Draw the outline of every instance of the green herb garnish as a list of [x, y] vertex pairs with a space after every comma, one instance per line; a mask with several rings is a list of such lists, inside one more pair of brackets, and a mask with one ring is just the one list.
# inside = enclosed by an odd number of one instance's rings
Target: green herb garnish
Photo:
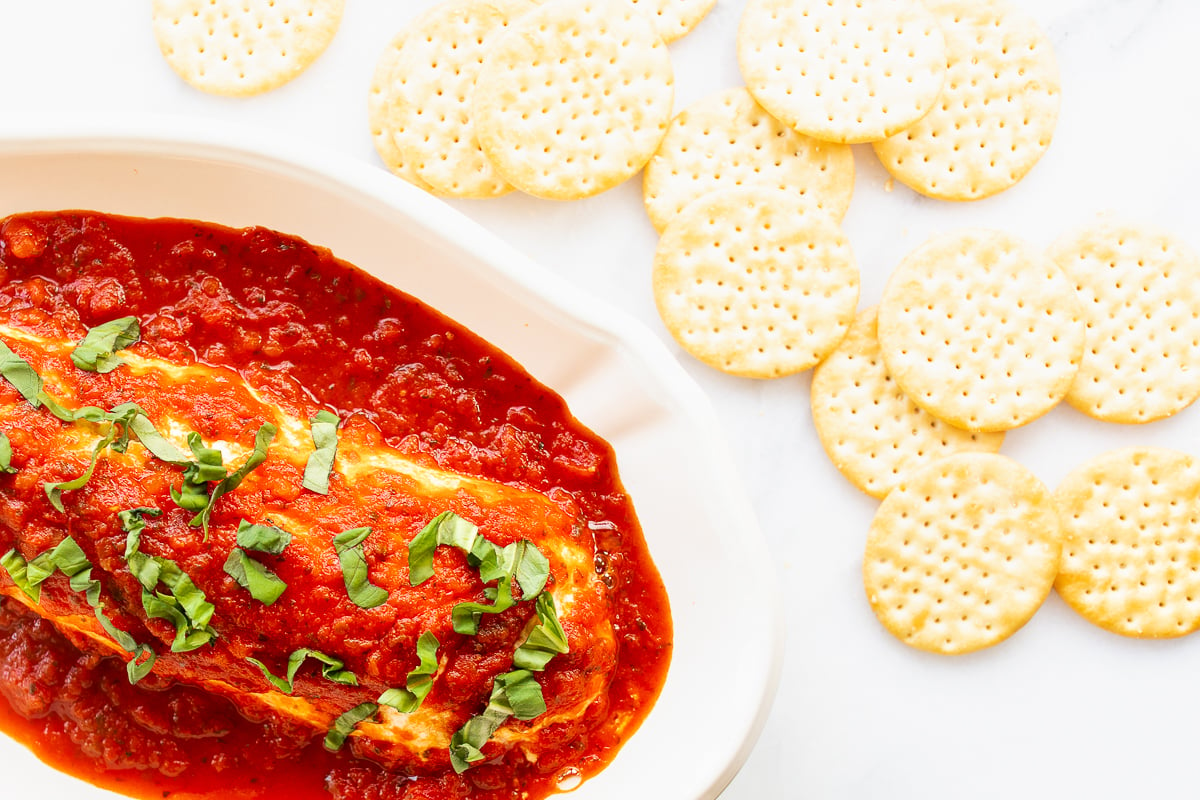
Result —
[[0, 431], [0, 472], [10, 474], [17, 472], [17, 468], [11, 466], [12, 450], [11, 443], [6, 434]]
[[268, 681], [280, 691], [286, 694], [292, 694], [294, 690], [294, 678], [303, 662], [309, 657], [322, 663], [322, 676], [327, 679], [345, 685], [358, 686], [357, 678], [353, 672], [344, 668], [344, 661], [314, 650], [304, 648], [293, 651], [288, 658], [285, 678], [276, 677], [261, 661], [248, 657], [246, 660], [257, 667]]
[[0, 376], [7, 380], [22, 396], [26, 400], [37, 409], [41, 404], [39, 397], [43, 384], [42, 379], [29, 363], [16, 354], [4, 343], [0, 341]]
[[337, 431], [340, 420], [337, 416], [327, 410], [321, 410], [309, 421], [315, 448], [307, 460], [302, 486], [312, 491], [322, 494], [328, 494], [330, 476], [335, 458], [338, 440]]
[[484, 759], [482, 748], [509, 717], [525, 720], [532, 719], [545, 712], [546, 708], [541, 689], [529, 670], [515, 670], [496, 676], [493, 682], [493, 688], [488, 705], [483, 713], [472, 718], [452, 736], [450, 747], [451, 764], [457, 773], [462, 773], [474, 763]]
[[142, 410], [135, 403], [125, 403], [116, 407], [110, 412], [91, 406], [86, 406], [74, 411], [63, 410], [67, 421], [84, 421], [108, 425], [104, 435], [94, 446], [89, 464], [82, 475], [68, 481], [44, 483], [44, 490], [53, 507], [61, 512], [65, 510], [62, 501], [62, 492], [82, 488], [90, 479], [101, 453], [109, 447], [118, 452], [124, 452], [127, 448], [131, 432], [131, 421], [140, 416], [144, 417]]
[[325, 749], [331, 752], [335, 752], [341, 749], [346, 739], [359, 723], [371, 718], [378, 712], [379, 704], [372, 702], [368, 702], [356, 706], [338, 717], [333, 726], [327, 733], [323, 742]]
[[213, 508], [221, 496], [236, 489], [247, 475], [266, 460], [268, 448], [277, 431], [276, 426], [270, 423], [264, 423], [256, 433], [254, 449], [240, 468], [220, 480], [213, 489], [206, 506], [188, 523], [193, 526], [201, 525], [207, 538], [209, 522]]
[[372, 532], [370, 527], [361, 527], [347, 530], [334, 537], [333, 542], [342, 569], [345, 586], [351, 600], [358, 606], [365, 609], [374, 608], [384, 603], [388, 597], [388, 592], [369, 582], [368, 568], [361, 542]]
[[292, 540], [292, 534], [272, 525], [257, 523], [250, 523], [245, 520], [240, 520], [237, 534], [237, 544], [243, 548], [279, 556]]
[[[140, 553], [140, 537], [145, 525], [144, 515], [158, 516], [162, 513], [156, 509], [137, 508], [119, 513], [118, 518], [127, 534], [125, 559], [130, 570], [142, 586], [142, 605], [149, 617], [167, 620], [176, 628], [176, 635], [171, 648], [173, 652], [188, 652], [209, 643], [218, 634], [209, 624], [215, 609], [207, 600], [205, 595], [179, 567], [174, 560]], [[168, 592], [160, 592], [156, 589], [160, 583], [167, 587]]]
[[40, 584], [53, 573], [55, 568], [51, 563], [49, 551], [44, 552], [32, 561], [27, 561], [21, 553], [14, 548], [0, 557], [0, 563], [13, 581], [27, 596], [35, 602], [40, 602]]
[[138, 341], [141, 336], [137, 317], [129, 316], [107, 322], [90, 329], [84, 338], [71, 354], [71, 358], [76, 367], [83, 370], [107, 374], [125, 362], [116, 353]]
[[522, 540], [501, 548], [479, 534], [477, 526], [452, 512], [444, 512], [435, 517], [409, 544], [410, 585], [417, 586], [433, 576], [433, 554], [439, 545], [452, 546], [464, 552], [470, 565], [478, 568], [481, 580], [485, 583], [497, 582], [497, 586], [485, 588], [485, 596], [491, 603], [463, 602], [452, 609], [452, 621], [456, 632], [467, 635], [476, 635], [482, 615], [499, 613], [512, 607], [516, 601], [512, 593], [514, 577], [522, 587], [521, 600], [529, 600], [541, 593], [549, 577], [549, 562], [529, 540]]
[[378, 702], [382, 705], [386, 705], [402, 713], [410, 713], [418, 709], [431, 689], [433, 676], [438, 669], [437, 652], [439, 641], [433, 633], [426, 631], [419, 638], [417, 644], [418, 666], [408, 673], [405, 688], [390, 688], [379, 697]]
[[224, 565], [224, 571], [234, 579], [239, 585], [248, 590], [253, 598], [266, 605], [272, 605], [287, 588], [287, 584], [272, 571], [260, 562], [247, 554], [243, 549], [234, 547]]
[[567, 640], [558, 618], [553, 596], [546, 591], [537, 596], [536, 609], [540, 623], [532, 629], [525, 642], [520, 645], [514, 653], [513, 664], [518, 668], [536, 671], [543, 671], [546, 665], [555, 655], [569, 652]]
[[[417, 644], [418, 665], [408, 673], [405, 688], [391, 688], [384, 691], [374, 703], [363, 703], [353, 708], [339, 717], [326, 735], [323, 746], [333, 753], [341, 748], [347, 736], [362, 722], [375, 716], [381, 705], [386, 705], [402, 713], [411, 713], [419, 708], [432, 687], [432, 676], [436, 673], [438, 664], [436, 656], [439, 642], [431, 632], [425, 631], [419, 638]], [[271, 675], [259, 665], [267, 676], [277, 687], [290, 686], [291, 676], [294, 672], [289, 658], [289, 680], [287, 684]]]

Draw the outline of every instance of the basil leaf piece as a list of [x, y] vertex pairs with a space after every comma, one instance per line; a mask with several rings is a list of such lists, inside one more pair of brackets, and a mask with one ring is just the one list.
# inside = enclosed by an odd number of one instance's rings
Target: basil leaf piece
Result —
[[35, 408], [40, 407], [41, 403], [39, 396], [42, 390], [43, 383], [41, 378], [29, 363], [16, 354], [4, 343], [0, 341], [0, 376], [5, 379]]
[[207, 503], [189, 523], [193, 526], [202, 526], [206, 540], [210, 517], [214, 506], [221, 496], [236, 489], [247, 475], [266, 460], [268, 448], [277, 431], [276, 426], [270, 423], [264, 423], [256, 433], [254, 449], [240, 468], [219, 480], [208, 499]]
[[243, 548], [279, 556], [292, 540], [292, 534], [272, 525], [257, 523], [250, 523], [243, 519], [239, 523], [237, 534], [237, 544]]
[[258, 668], [267, 680], [280, 691], [286, 694], [292, 694], [294, 690], [294, 678], [303, 662], [309, 657], [322, 663], [322, 676], [329, 680], [346, 685], [357, 686], [359, 681], [353, 672], [344, 668], [344, 661], [314, 650], [302, 648], [291, 653], [288, 659], [285, 678], [276, 677], [260, 660], [248, 657], [246, 660]]
[[140, 330], [137, 318], [132, 315], [104, 323], [89, 330], [82, 341], [71, 353], [72, 361], [78, 369], [107, 374], [125, 362], [116, 353], [138, 341], [140, 337]]
[[335, 722], [324, 738], [323, 745], [327, 751], [336, 752], [340, 750], [344, 744], [345, 740], [356, 727], [360, 723], [375, 716], [379, 708], [378, 703], [368, 702], [359, 705], [342, 714]]
[[287, 584], [263, 564], [248, 555], [241, 548], [233, 548], [224, 565], [224, 571], [233, 578], [239, 585], [248, 590], [253, 598], [266, 605], [272, 605], [287, 588]]
[[8, 574], [14, 584], [36, 603], [42, 602], [42, 582], [47, 576], [37, 579], [31, 578], [29, 574], [29, 562], [15, 547], [3, 555], [0, 555], [0, 564]]
[[506, 575], [500, 579], [497, 587], [488, 587], [485, 591], [485, 596], [493, 600], [493, 604], [486, 604], [474, 602], [463, 602], [455, 605], [452, 609], [452, 622], [455, 632], [466, 635], [477, 635], [482, 614], [497, 614], [510, 608], [516, 603], [511, 590], [511, 578]]
[[419, 638], [417, 644], [418, 666], [408, 673], [405, 688], [390, 688], [380, 695], [377, 702], [382, 705], [386, 705], [402, 713], [410, 713], [418, 709], [431, 689], [434, 675], [438, 669], [437, 652], [440, 643], [432, 632], [426, 631]]
[[142, 412], [134, 415], [129, 422], [128, 428], [146, 448], [159, 460], [182, 466], [187, 463], [187, 455], [159, 433], [146, 415]]
[[328, 494], [330, 476], [336, 454], [338, 440], [337, 431], [340, 421], [337, 416], [327, 410], [321, 410], [309, 421], [315, 448], [308, 458], [302, 483], [303, 487], [321, 494]]
[[86, 406], [68, 413], [71, 421], [82, 420], [98, 424], [108, 422], [108, 427], [104, 436], [95, 444], [88, 467], [82, 475], [69, 481], [44, 483], [44, 489], [52, 506], [61, 512], [65, 511], [61, 496], [63, 491], [80, 489], [89, 481], [101, 453], [104, 449], [109, 447], [118, 452], [124, 452], [129, 441], [131, 420], [141, 413], [141, 409], [133, 403], [124, 403], [110, 412], [91, 406]]
[[480, 578], [486, 583], [506, 577], [517, 579], [522, 589], [521, 600], [529, 600], [541, 593], [549, 577], [549, 562], [530, 540], [520, 540], [501, 549], [494, 549], [485, 556], [479, 564]]
[[156, 655], [148, 645], [137, 643], [130, 634], [115, 627], [105, 613], [102, 605], [97, 605], [94, 609], [95, 616], [107, 633], [127, 652], [134, 656], [126, 663], [127, 675], [130, 685], [135, 684], [150, 673], [156, 660]]
[[492, 543], [478, 535], [478, 526], [450, 511], [446, 511], [436, 516], [409, 544], [410, 585], [417, 586], [434, 576], [433, 555], [438, 545], [446, 545], [454, 547], [465, 553], [471, 566], [478, 566], [486, 555], [496, 549]]
[[[38, 402], [59, 419], [65, 422], [75, 422], [75, 413], [58, 403], [55, 399], [43, 391], [39, 391], [36, 398]], [[36, 408], [38, 404], [34, 404]]]
[[514, 652], [513, 663], [518, 668], [541, 672], [555, 655], [569, 652], [568, 642], [564, 631], [558, 619], [556, 607], [553, 597], [549, 592], [544, 592], [537, 596], [536, 610], [540, 623], [533, 628], [523, 644]]
[[365, 609], [375, 608], [387, 601], [388, 592], [369, 582], [368, 568], [361, 542], [372, 532], [370, 527], [361, 527], [347, 530], [334, 537], [333, 542], [342, 569], [345, 586], [350, 599], [358, 606]]
[[509, 717], [525, 720], [532, 719], [545, 712], [546, 708], [541, 690], [531, 672], [524, 670], [515, 670], [495, 677], [488, 705], [482, 714], [472, 718], [453, 735], [449, 748], [452, 766], [457, 773], [462, 773], [474, 763], [484, 759], [482, 748]]
[[132, 509], [122, 511], [118, 513], [118, 520], [123, 530], [127, 533], [126, 548], [124, 557], [127, 562], [134, 554], [139, 553], [140, 545], [140, 536], [146, 525], [145, 516], [160, 517], [163, 512], [157, 508], [147, 507], [137, 507]]
[[8, 474], [12, 474], [17, 472], [17, 468], [11, 466], [12, 450], [11, 443], [6, 434], [0, 431], [0, 472]]
[[[140, 537], [145, 525], [144, 515], [158, 516], [162, 513], [156, 509], [137, 508], [119, 513], [118, 518], [127, 535], [126, 564], [142, 586], [142, 605], [149, 617], [167, 620], [177, 631], [171, 648], [173, 652], [188, 652], [209, 643], [218, 635], [209, 624], [215, 609], [206, 596], [179, 567], [174, 560], [140, 553]], [[157, 587], [161, 583], [168, 587], [168, 592], [156, 592]]]

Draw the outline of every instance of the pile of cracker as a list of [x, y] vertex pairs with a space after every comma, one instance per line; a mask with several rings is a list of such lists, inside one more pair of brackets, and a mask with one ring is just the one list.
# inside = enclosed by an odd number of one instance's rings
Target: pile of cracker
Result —
[[860, 312], [849, 335], [814, 371], [811, 400], [816, 430], [834, 465], [860, 489], [883, 500], [869, 531], [862, 572], [870, 605], [886, 628], [909, 645], [940, 653], [967, 653], [1002, 641], [1026, 623], [1053, 589], [1087, 620], [1116, 633], [1138, 637], [1178, 637], [1200, 627], [1200, 464], [1190, 455], [1160, 448], [1130, 448], [1109, 452], [1077, 468], [1052, 493], [1027, 468], [997, 453], [1007, 430], [1034, 422], [1063, 400], [1092, 418], [1117, 423], [1146, 423], [1178, 413], [1200, 397], [1200, 256], [1168, 232], [1104, 217], [1041, 251], [1004, 232], [970, 229], [936, 237], [907, 255], [890, 278], [879, 307]]
[[661, 235], [654, 262], [653, 285], [658, 310], [668, 330], [685, 351], [709, 365], [740, 377], [773, 378], [809, 369], [828, 356], [854, 325], [859, 283], [857, 264], [839, 225], [851, 201], [855, 171], [851, 144], [871, 142], [878, 158], [894, 177], [928, 197], [970, 201], [995, 194], [1019, 182], [1048, 148], [1057, 119], [1060, 97], [1057, 65], [1050, 44], [1036, 22], [1000, 0], [748, 0], [739, 27], [736, 50], [746, 86], [707, 96], [675, 117], [644, 173], [644, 202], [651, 220]]
[[492, 198], [517, 190], [542, 198], [564, 200], [591, 197], [636, 176], [656, 150], [671, 117], [674, 95], [674, 74], [666, 43], [688, 33], [707, 13], [715, 0], [484, 0], [446, 0], [417, 16], [393, 38], [378, 62], [369, 92], [368, 115], [376, 150], [392, 172], [420, 188], [448, 198]]

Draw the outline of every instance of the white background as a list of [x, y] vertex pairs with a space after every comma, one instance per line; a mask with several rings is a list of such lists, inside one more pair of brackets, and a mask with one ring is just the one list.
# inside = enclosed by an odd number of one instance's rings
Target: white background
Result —
[[[562, 204], [519, 196], [453, 205], [563, 277], [638, 317], [668, 344], [714, 402], [773, 554], [786, 601], [788, 643], [783, 682], [759, 746], [723, 797], [729, 800], [767, 798], [1193, 796], [1200, 698], [1200, 637], [1168, 642], [1127, 641], [1090, 626], [1053, 597], [1026, 628], [998, 648], [962, 658], [940, 658], [910, 650], [887, 635], [872, 616], [860, 585], [861, 550], [876, 502], [854, 490], [827, 462], [811, 425], [807, 375], [766, 382], [729, 378], [691, 361], [670, 340], [655, 313], [648, 280], [656, 236], [641, 207], [639, 179], [590, 200]], [[1063, 88], [1062, 115], [1049, 153], [1021, 184], [996, 198], [965, 205], [922, 199], [898, 184], [891, 190], [869, 147], [856, 147], [858, 184], [845, 225], [863, 273], [863, 305], [875, 303], [894, 264], [931, 234], [968, 226], [1002, 227], [1040, 246], [1103, 210], [1158, 224], [1200, 248], [1196, 193], [1200, 172], [1200, 4], [1183, 0], [1016, 0], [1046, 27], [1059, 58]], [[330, 48], [310, 70], [285, 87], [252, 99], [206, 97], [182, 83], [161, 59], [150, 30], [148, 2], [130, 0], [6, 1], [0, 4], [0, 136], [10, 120], [71, 112], [83, 122], [99, 116], [146, 111], [255, 126], [284, 140], [309, 142], [378, 165], [366, 124], [366, 93], [376, 59], [390, 38], [431, 0], [349, 0], [342, 27]], [[1200, 408], [1142, 429], [1102, 425], [1064, 408], [1009, 436], [1003, 448], [1053, 486], [1081, 460], [1119, 445], [1156, 443], [1200, 454]], [[678, 109], [717, 89], [740, 85], [734, 46], [741, 1], [723, 0], [692, 35], [672, 45]]]

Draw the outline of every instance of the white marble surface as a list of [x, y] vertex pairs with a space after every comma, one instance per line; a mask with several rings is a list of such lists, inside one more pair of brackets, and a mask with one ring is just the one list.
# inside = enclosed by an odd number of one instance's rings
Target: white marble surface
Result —
[[[755, 752], [722, 798], [922, 798], [1194, 796], [1195, 722], [1200, 710], [1200, 636], [1171, 642], [1129, 642], [1087, 625], [1054, 596], [1016, 637], [990, 651], [950, 660], [913, 652], [882, 632], [865, 600], [859, 575], [862, 543], [876, 503], [845, 483], [824, 458], [808, 415], [808, 375], [765, 383], [728, 378], [689, 360], [671, 344], [717, 408], [771, 549], [789, 608], [787, 659], [774, 711]], [[844, 224], [863, 269], [863, 304], [877, 302], [888, 274], [901, 257], [935, 231], [993, 225], [1046, 245], [1060, 232], [1105, 210], [1160, 224], [1200, 247], [1195, 189], [1200, 177], [1197, 131], [1200, 126], [1200, 3], [1179, 0], [1014, 0], [1036, 16], [1049, 32], [1062, 69], [1063, 111], [1051, 149], [1023, 183], [996, 198], [961, 206], [917, 197], [898, 183], [892, 192], [869, 147], [857, 147], [857, 192]], [[241, 100], [204, 96], [180, 82], [157, 55], [145, 0], [24, 2], [0, 2], [1, 135], [9, 119], [70, 109], [81, 118], [124, 111], [149, 111], [252, 125], [377, 163], [365, 121], [365, 96], [375, 59], [393, 33], [430, 1], [349, 0], [343, 27], [322, 60], [294, 82], [265, 96]], [[648, 277], [656, 237], [641, 208], [639, 180], [590, 200], [563, 204], [520, 197], [454, 204], [464, 213], [577, 284], [634, 314], [670, 343], [654, 311]], [[1082, 459], [1117, 445], [1156, 442], [1200, 454], [1200, 407], [1145, 428], [1105, 426], [1064, 408], [1010, 436], [1003, 451], [1027, 464], [1052, 486]], [[671, 46], [677, 77], [677, 109], [718, 88], [739, 85], [734, 46], [740, 0], [723, 0], [692, 35]]]

